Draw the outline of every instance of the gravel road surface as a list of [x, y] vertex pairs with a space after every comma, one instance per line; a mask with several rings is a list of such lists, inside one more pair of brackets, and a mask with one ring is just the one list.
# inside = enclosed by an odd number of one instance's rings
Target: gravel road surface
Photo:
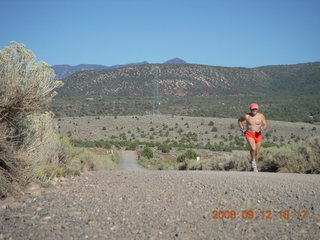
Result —
[[124, 170], [135, 171], [147, 171], [147, 169], [138, 164], [137, 159], [138, 161], [138, 156], [136, 151], [121, 151], [120, 154], [120, 160], [119, 167]]
[[[266, 173], [201, 171], [132, 171], [116, 170], [91, 172], [78, 177], [67, 178], [53, 181], [51, 186], [44, 188], [39, 188], [35, 185], [31, 185], [26, 194], [18, 199], [8, 198], [0, 203], [0, 239], [184, 239], [320, 239], [320, 175]], [[232, 209], [236, 212], [236, 219], [225, 219], [226, 215], [218, 215], [218, 219], [213, 219], [216, 215], [213, 211], [231, 212]], [[285, 219], [284, 214], [278, 211], [290, 210], [289, 218]], [[250, 219], [252, 211], [256, 216]], [[307, 216], [302, 212], [297, 211], [307, 211]], [[300, 220], [297, 215], [302, 215]]]

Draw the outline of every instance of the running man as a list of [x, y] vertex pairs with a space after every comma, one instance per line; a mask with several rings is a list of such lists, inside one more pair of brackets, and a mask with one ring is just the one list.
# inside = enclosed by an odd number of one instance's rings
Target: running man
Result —
[[[258, 104], [254, 103], [253, 102], [250, 106], [250, 113], [245, 114], [238, 119], [238, 125], [241, 129], [243, 135], [244, 135], [248, 142], [250, 147], [250, 151], [253, 171], [258, 172], [256, 160], [257, 162], [261, 146], [262, 136], [262, 131], [267, 130], [268, 126], [266, 119], [264, 115], [260, 113], [258, 113], [259, 108]], [[247, 127], [246, 131], [243, 125], [243, 121], [246, 121]]]

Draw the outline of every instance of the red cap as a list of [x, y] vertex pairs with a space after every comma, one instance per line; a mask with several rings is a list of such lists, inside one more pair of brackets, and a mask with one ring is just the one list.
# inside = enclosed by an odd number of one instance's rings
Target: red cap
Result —
[[253, 109], [259, 109], [259, 105], [255, 103], [252, 103], [250, 106], [250, 110]]

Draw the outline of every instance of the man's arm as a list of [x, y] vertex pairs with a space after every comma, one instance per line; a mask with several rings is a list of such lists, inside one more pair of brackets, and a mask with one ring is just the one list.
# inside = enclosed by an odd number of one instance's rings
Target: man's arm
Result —
[[241, 131], [241, 135], [244, 136], [245, 134], [245, 130], [243, 126], [243, 121], [247, 120], [246, 119], [246, 115], [245, 114], [241, 116], [238, 120], [238, 126], [240, 127]]
[[242, 129], [244, 129], [243, 122], [244, 121], [246, 120], [246, 115], [245, 114], [241, 116], [238, 120], [238, 126]]

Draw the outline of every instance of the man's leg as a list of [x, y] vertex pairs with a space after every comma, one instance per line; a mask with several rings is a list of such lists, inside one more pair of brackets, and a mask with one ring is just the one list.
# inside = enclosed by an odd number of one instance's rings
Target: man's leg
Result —
[[255, 141], [253, 138], [247, 138], [247, 141], [250, 147], [251, 160], [255, 159], [257, 149]]
[[258, 170], [256, 164], [257, 149], [257, 145], [255, 141], [255, 139], [251, 138], [247, 138], [247, 141], [250, 146], [250, 151], [252, 163], [252, 167], [254, 172], [258, 172]]
[[261, 147], [261, 142], [257, 142], [259, 143], [256, 143], [256, 150], [255, 155], [256, 153], [255, 158], [257, 162], [258, 160], [258, 159]]

